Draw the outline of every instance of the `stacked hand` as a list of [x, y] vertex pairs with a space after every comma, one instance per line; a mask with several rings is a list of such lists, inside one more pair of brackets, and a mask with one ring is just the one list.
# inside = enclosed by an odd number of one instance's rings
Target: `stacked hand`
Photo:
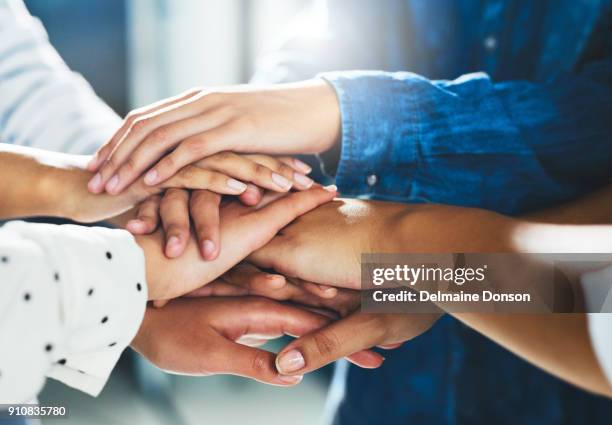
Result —
[[[150, 308], [135, 347], [164, 368], [188, 373], [231, 372], [278, 384], [297, 383], [286, 376], [299, 376], [344, 356], [362, 367], [378, 367], [384, 359], [370, 347], [393, 348], [425, 331], [437, 320], [439, 314], [379, 315], [359, 313], [360, 255], [369, 252], [405, 252], [407, 246], [414, 252], [448, 252], [471, 250], [464, 240], [453, 240], [454, 225], [481, 227], [477, 234], [486, 236], [475, 213], [473, 223], [463, 218], [464, 209], [436, 206], [418, 206], [362, 201], [330, 201], [334, 194], [312, 186], [313, 182], [306, 176], [310, 167], [292, 158], [266, 156], [325, 152], [337, 142], [340, 131], [339, 106], [332, 89], [321, 80], [260, 90], [242, 87], [211, 92], [199, 89], [130, 114], [115, 136], [100, 149], [87, 168], [94, 174], [89, 181], [89, 190], [98, 196], [144, 201], [130, 221], [123, 221], [145, 251], [152, 300], [168, 300], [187, 293], [187, 299], [175, 301], [160, 309]], [[233, 341], [250, 333], [305, 335], [285, 347], [276, 359], [276, 371], [271, 370], [271, 355], [235, 347]], [[235, 358], [235, 366], [219, 360], [220, 352], [244, 352], [245, 359]], [[260, 203], [264, 190], [282, 193], [292, 189], [303, 190], [272, 201], [268, 194]], [[199, 308], [219, 311], [241, 319], [237, 321], [217, 319]], [[224, 337], [210, 352], [202, 353], [198, 340], [213, 342]], [[286, 314], [264, 318], [256, 313], [268, 310], [272, 313], [282, 310]], [[300, 314], [305, 325], [297, 330], [291, 321]], [[222, 202], [222, 196], [237, 196], [241, 202]], [[298, 307], [283, 307], [275, 301], [290, 301]], [[257, 359], [244, 369], [248, 355]], [[479, 249], [482, 241], [472, 239], [474, 249]], [[269, 300], [255, 302], [252, 296], [263, 296]], [[274, 275], [261, 271], [257, 267], [274, 270]]]

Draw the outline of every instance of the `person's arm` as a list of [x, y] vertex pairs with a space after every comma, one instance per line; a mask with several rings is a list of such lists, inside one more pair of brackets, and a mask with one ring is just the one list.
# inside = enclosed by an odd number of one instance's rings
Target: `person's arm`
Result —
[[342, 135], [335, 182], [345, 195], [362, 195], [391, 200], [424, 199], [442, 203], [446, 199], [461, 199], [464, 205], [481, 207], [514, 214], [568, 200], [610, 181], [609, 164], [612, 154], [609, 143], [612, 125], [606, 114], [612, 106], [612, 88], [608, 76], [612, 67], [612, 62], [589, 63], [581, 72], [540, 83], [521, 81], [494, 82], [483, 73], [465, 75], [453, 81], [433, 81], [409, 72], [390, 73], [361, 71], [321, 74], [336, 89], [342, 117]]
[[108, 195], [96, 196], [87, 191], [86, 183], [92, 174], [84, 170], [84, 163], [88, 157], [71, 155], [0, 143], [0, 191], [3, 201], [0, 205], [0, 219], [39, 216], [61, 217], [83, 222], [95, 222], [122, 213], [149, 196], [159, 192], [161, 188], [153, 188], [138, 184], [130, 191], [119, 197], [115, 197]]
[[91, 154], [119, 128], [121, 120], [93, 91], [83, 78], [69, 69], [51, 45], [40, 22], [29, 14], [21, 0], [0, 0], [0, 96], [0, 142], [8, 143], [76, 154]]
[[12, 222], [0, 227], [0, 346], [0, 403], [23, 403], [33, 399], [44, 383], [46, 377], [52, 377], [92, 395], [97, 395], [103, 387], [120, 355], [136, 334], [144, 313], [148, 289], [143, 254], [129, 233], [119, 230], [18, 222]]
[[[294, 277], [314, 282], [331, 284], [356, 289], [360, 288], [360, 254], [367, 253], [434, 252], [438, 253], [469, 252], [583, 252], [612, 252], [612, 226], [564, 226], [522, 222], [487, 211], [436, 205], [410, 205], [350, 200], [343, 200], [325, 205], [302, 217], [284, 229], [283, 235], [249, 257], [255, 264]], [[584, 314], [566, 315], [474, 314], [464, 317], [457, 313], [459, 318], [512, 351], [552, 373], [584, 388], [605, 394], [612, 394], [591, 347]], [[377, 345], [399, 344], [416, 336], [428, 329], [440, 315], [434, 314], [362, 314], [357, 312], [325, 328], [295, 341], [281, 351], [277, 360], [279, 371], [288, 374], [308, 372], [332, 361]], [[517, 283], [514, 276], [509, 276], [505, 286], [512, 286]], [[537, 331], [525, 332], [525, 328], [530, 322]], [[547, 338], [535, 341], [546, 330]], [[546, 219], [555, 221], [554, 211]], [[307, 264], [318, 264], [315, 271]], [[569, 340], [576, 341], [576, 345], [568, 344]], [[353, 331], [360, 328], [359, 336]]]

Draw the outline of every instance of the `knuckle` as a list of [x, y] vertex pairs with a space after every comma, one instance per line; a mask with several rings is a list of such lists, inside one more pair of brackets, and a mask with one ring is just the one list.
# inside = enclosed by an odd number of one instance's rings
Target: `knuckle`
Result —
[[251, 360], [251, 369], [255, 374], [259, 375], [267, 373], [270, 369], [269, 356], [265, 352], [257, 351], [253, 356]]
[[103, 171], [106, 171], [115, 170], [121, 165], [121, 161], [118, 157], [117, 155], [111, 155], [107, 160], [105, 164], [104, 163]]
[[159, 170], [164, 170], [164, 171], [177, 169], [176, 168], [176, 160], [174, 156], [174, 154], [170, 154], [160, 161], [159, 166]]
[[222, 101], [224, 97], [225, 96], [221, 93], [217, 92], [207, 92], [203, 97], [203, 99], [212, 103], [216, 103]]
[[124, 122], [128, 127], [132, 126], [135, 121], [140, 117], [141, 117], [141, 113], [138, 113], [140, 112], [136, 110], [128, 113], [125, 118]]
[[166, 225], [165, 230], [168, 235], [175, 235], [184, 234], [186, 231], [186, 227], [183, 225], [177, 222], [171, 222]]
[[193, 156], [200, 156], [203, 152], [207, 143], [206, 137], [202, 136], [199, 136], [185, 142], [183, 148], [187, 153], [188, 155]]
[[123, 165], [124, 171], [131, 173], [135, 172], [138, 168], [137, 160], [134, 156], [130, 156]]
[[279, 173], [289, 177], [292, 178], [293, 178], [293, 174], [294, 170], [290, 167], [287, 165], [283, 163], [279, 163], [278, 168], [277, 168]]
[[257, 163], [255, 163], [253, 167], [253, 174], [261, 176], [266, 175], [268, 174], [270, 170], [265, 166], [261, 164]]
[[185, 199], [186, 193], [183, 189], [177, 188], [169, 188], [164, 196], [164, 200], [167, 201], [173, 202], [180, 201], [184, 199]]
[[135, 119], [130, 127], [131, 132], [140, 133], [144, 131], [148, 128], [150, 119], [145, 118], [137, 118], [139, 119]]
[[325, 332], [320, 332], [313, 335], [314, 345], [316, 348], [318, 355], [325, 357], [328, 357], [334, 354], [340, 345], [339, 340], [335, 333], [329, 331]]
[[148, 137], [148, 141], [153, 144], [158, 145], [163, 145], [164, 143], [168, 138], [170, 132], [167, 127], [163, 126], [152, 131]]
[[233, 159], [236, 155], [233, 153], [229, 151], [224, 151], [217, 153], [215, 156], [215, 160], [219, 162], [225, 162]]
[[177, 175], [183, 183], [193, 182], [194, 179], [198, 177], [199, 173], [196, 167], [191, 166], [187, 166], [180, 170]]

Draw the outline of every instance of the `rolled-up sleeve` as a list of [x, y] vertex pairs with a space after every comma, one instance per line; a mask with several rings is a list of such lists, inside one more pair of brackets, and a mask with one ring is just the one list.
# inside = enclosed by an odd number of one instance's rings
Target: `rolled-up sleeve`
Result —
[[0, 403], [20, 403], [33, 399], [41, 389], [48, 376], [92, 395], [97, 395], [105, 384], [121, 353], [130, 343], [137, 331], [143, 318], [147, 297], [143, 254], [131, 235], [126, 231], [66, 225], [62, 226], [19, 222], [11, 222], [0, 229]]
[[484, 73], [469, 74], [452, 81], [434, 81], [409, 72], [353, 71], [321, 74], [336, 90], [342, 114], [342, 137], [340, 158], [335, 178], [341, 192], [350, 196], [362, 195], [390, 200], [451, 202], [459, 199], [464, 204], [515, 213], [569, 199], [605, 183], [610, 180], [612, 153], [612, 121], [608, 116], [612, 106], [612, 85], [609, 78], [612, 62], [590, 64], [581, 73], [541, 83], [515, 81], [495, 83]]

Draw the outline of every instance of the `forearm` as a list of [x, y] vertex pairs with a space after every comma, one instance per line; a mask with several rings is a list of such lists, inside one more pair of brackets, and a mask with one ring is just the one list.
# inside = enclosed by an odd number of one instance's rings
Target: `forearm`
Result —
[[[462, 313], [450, 312], [454, 317], [513, 352], [550, 373], [588, 390], [612, 397], [612, 389], [601, 369], [592, 348], [586, 314], [512, 314]], [[612, 252], [612, 226], [562, 226], [522, 222], [479, 210], [464, 210], [457, 213], [438, 213], [439, 217], [432, 217], [413, 224], [419, 226], [434, 227], [434, 221], [443, 220], [450, 225], [432, 234], [434, 243], [438, 237], [449, 239], [439, 245], [446, 247], [442, 252]], [[558, 209], [552, 209], [532, 215], [542, 221], [556, 222], [565, 221], [581, 223], [600, 219], [598, 205], [607, 206], [609, 189], [595, 195], [590, 196]], [[508, 275], [506, 282], [495, 282], [500, 287], [516, 289], [530, 282], [517, 282], [515, 276]], [[437, 303], [442, 310], [451, 311], [453, 306]]]
[[524, 219], [536, 222], [566, 224], [612, 224], [612, 184], [568, 203], [552, 207], [523, 216]]
[[[612, 64], [601, 64], [563, 82], [553, 81], [543, 84], [520, 81], [494, 82], [485, 74], [466, 75], [454, 81], [433, 81], [411, 73], [355, 72], [323, 74], [336, 90], [341, 108], [342, 124], [341, 154], [335, 181], [343, 195], [367, 195], [376, 199], [406, 202], [421, 198], [440, 203], [479, 207], [509, 214], [518, 214], [566, 201], [593, 190], [610, 179], [608, 164], [612, 158], [609, 143], [610, 123], [601, 114], [610, 108], [610, 96], [601, 96], [612, 89], [600, 72]], [[369, 175], [375, 175], [377, 179], [365, 179]], [[583, 111], [599, 111], [591, 115]]]
[[149, 196], [162, 191], [160, 187], [147, 186], [141, 181], [137, 182], [121, 195], [93, 194], [87, 190], [87, 182], [92, 178], [92, 173], [84, 169], [87, 157], [57, 153], [48, 151], [5, 144], [0, 144], [0, 195], [3, 201], [0, 205], [0, 219], [8, 219], [20, 217], [45, 216], [66, 218], [81, 222], [96, 222], [122, 213]]
[[459, 320], [523, 358], [552, 374], [590, 391], [612, 397], [612, 390], [598, 363], [592, 348], [585, 314], [537, 314], [533, 315], [517, 314], [490, 314], [462, 313], [453, 315]]
[[61, 193], [64, 186], [68, 181], [77, 178], [77, 165], [79, 158], [32, 149], [0, 144], [0, 195], [3, 201], [0, 205], [0, 219], [33, 216], [68, 216], [66, 193]]

